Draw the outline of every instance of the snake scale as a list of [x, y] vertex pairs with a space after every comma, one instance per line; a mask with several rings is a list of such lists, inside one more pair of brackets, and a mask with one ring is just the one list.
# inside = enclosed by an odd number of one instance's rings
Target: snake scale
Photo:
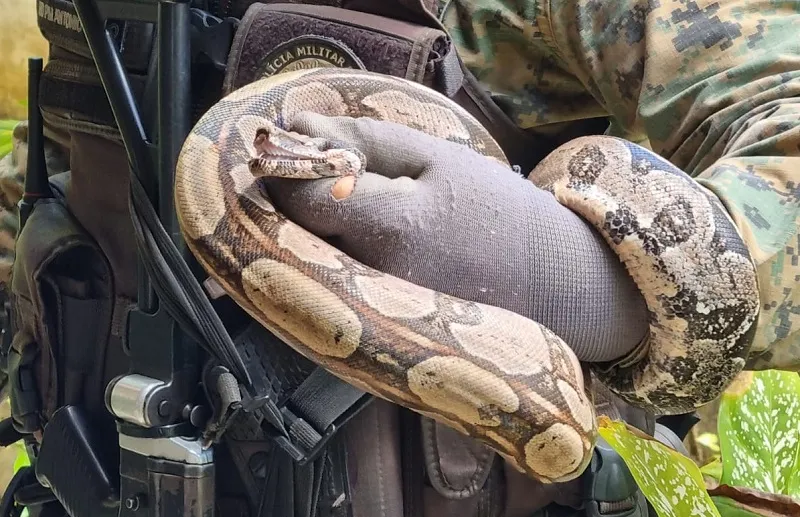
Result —
[[[518, 469], [543, 482], [560, 482], [578, 477], [590, 460], [597, 430], [594, 408], [585, 388], [585, 371], [568, 345], [545, 326], [509, 311], [436, 292], [366, 267], [281, 215], [270, 203], [258, 176], [279, 176], [311, 180], [328, 176], [356, 176], [370, 166], [358, 150], [342, 149], [289, 131], [294, 114], [309, 111], [331, 116], [368, 117], [396, 122], [448, 140], [506, 164], [506, 157], [487, 131], [459, 105], [432, 89], [410, 81], [359, 70], [324, 68], [283, 73], [251, 83], [225, 96], [198, 121], [183, 146], [176, 171], [175, 200], [181, 228], [190, 249], [208, 273], [244, 310], [295, 350], [359, 388], [434, 419], [489, 445]], [[597, 378], [629, 403], [662, 414], [685, 413], [715, 398], [743, 368], [758, 315], [759, 301], [754, 263], [735, 226], [718, 199], [684, 173], [644, 149], [610, 136], [581, 137], [557, 148], [530, 173], [531, 180], [596, 227], [623, 262], [649, 305], [649, 334], [632, 355], [617, 363], [587, 365]]]

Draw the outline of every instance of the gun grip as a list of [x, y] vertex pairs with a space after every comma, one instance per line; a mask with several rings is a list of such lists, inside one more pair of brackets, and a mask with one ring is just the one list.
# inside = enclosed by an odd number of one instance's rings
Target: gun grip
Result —
[[36, 464], [36, 478], [42, 485], [51, 489], [71, 517], [117, 517], [119, 509], [119, 479], [111, 460], [103, 455], [107, 447], [95, 434], [89, 420], [81, 408], [67, 405], [57, 410], [45, 428], [41, 446]]

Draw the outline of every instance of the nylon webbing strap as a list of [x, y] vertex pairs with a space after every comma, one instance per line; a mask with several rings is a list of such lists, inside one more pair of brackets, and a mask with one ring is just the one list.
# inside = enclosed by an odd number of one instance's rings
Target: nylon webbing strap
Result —
[[447, 53], [437, 64], [437, 80], [441, 90], [447, 97], [451, 97], [455, 95], [463, 85], [464, 75], [455, 46], [451, 45]]
[[[91, 54], [73, 3], [67, 0], [37, 0], [37, 11], [38, 25], [43, 37], [53, 44], [85, 58], [91, 60]], [[119, 52], [123, 64], [127, 70], [143, 73], [147, 70], [154, 42], [154, 24], [138, 21], [107, 19], [106, 28], [114, 43], [115, 49]]]
[[354, 387], [323, 369], [295, 351], [274, 334], [256, 322], [251, 322], [236, 336], [236, 346], [244, 360], [254, 384], [255, 394], [243, 396], [242, 407], [245, 412], [253, 412], [266, 436], [287, 453], [290, 458], [302, 467], [313, 462], [328, 449], [327, 445], [345, 423], [373, 400], [372, 396]]
[[[39, 100], [48, 127], [69, 131], [77, 131], [118, 140], [120, 136], [107, 96], [92, 58], [72, 2], [65, 0], [38, 0], [38, 25], [45, 38], [52, 43], [49, 59], [42, 76]], [[191, 115], [192, 125], [220, 97], [224, 67], [236, 21], [232, 19], [220, 20], [199, 9], [191, 9], [192, 82]], [[152, 23], [108, 19], [106, 27], [123, 62], [136, 101], [143, 109], [144, 123], [149, 126], [155, 112], [154, 107], [157, 93], [154, 72], [154, 54], [155, 30]]]
[[[47, 122], [57, 128], [65, 130], [76, 130], [103, 136], [118, 134], [113, 113], [96, 69], [89, 60], [84, 62], [63, 58], [63, 52], [54, 52], [44, 70], [40, 84], [40, 105]], [[135, 98], [141, 101], [147, 77], [129, 72], [129, 79]]]
[[319, 447], [324, 439], [329, 438], [326, 434], [336, 431], [330, 427], [340, 420], [367, 395], [363, 392], [329, 373], [319, 366], [309, 376], [294, 392], [282, 410], [290, 436], [307, 451], [311, 451]]

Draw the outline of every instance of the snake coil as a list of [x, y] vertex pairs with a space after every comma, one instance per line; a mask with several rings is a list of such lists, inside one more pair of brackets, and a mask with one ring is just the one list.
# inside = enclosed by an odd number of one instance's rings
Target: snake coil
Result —
[[[301, 178], [357, 174], [364, 156], [321, 147], [306, 137], [287, 132], [296, 113], [308, 111], [330, 116], [369, 117], [404, 124], [425, 133], [459, 143], [479, 153], [508, 164], [499, 146], [479, 123], [454, 101], [418, 83], [365, 71], [329, 68], [284, 73], [249, 84], [220, 100], [198, 121], [182, 148], [176, 173], [175, 200], [181, 227], [190, 249], [205, 269], [241, 307], [295, 350], [360, 389], [433, 418], [489, 445], [519, 469], [546, 483], [577, 478], [589, 462], [597, 433], [593, 405], [585, 393], [582, 366], [568, 346], [548, 328], [518, 314], [426, 289], [363, 265], [282, 216], [268, 200], [251, 168], [259, 151], [268, 155], [254, 166], [264, 174]], [[649, 334], [632, 356], [613, 364], [589, 365], [600, 380], [629, 403], [662, 414], [687, 412], [715, 398], [743, 368], [759, 307], [754, 264], [734, 224], [718, 200], [682, 171], [638, 146], [614, 137], [581, 137], [556, 149], [531, 172], [530, 180], [591, 223], [617, 253], [646, 299], [650, 316]]]

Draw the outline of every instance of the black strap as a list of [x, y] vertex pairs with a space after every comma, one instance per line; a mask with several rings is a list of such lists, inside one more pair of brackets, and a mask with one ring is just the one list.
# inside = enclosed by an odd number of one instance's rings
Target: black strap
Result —
[[269, 464], [266, 468], [266, 477], [259, 506], [255, 517], [268, 517], [279, 516], [294, 517], [295, 513], [294, 509], [295, 505], [294, 499], [295, 493], [294, 480], [295, 482], [294, 470], [296, 466], [287, 455], [274, 453], [269, 455]]
[[[74, 130], [106, 136], [118, 133], [112, 111], [96, 69], [90, 61], [70, 56], [55, 48], [44, 70], [40, 84], [40, 105], [45, 114], [58, 113], [70, 113], [69, 117], [61, 124], [55, 123], [61, 129]], [[140, 102], [146, 78], [143, 74], [129, 73], [128, 77], [135, 96]], [[48, 122], [53, 125], [53, 119], [50, 115]]]
[[318, 367], [303, 382], [280, 409], [280, 423], [276, 423], [274, 418], [264, 418], [275, 431], [272, 437], [289, 455], [300, 466], [304, 466], [316, 460], [325, 449], [328, 443], [338, 432], [342, 426], [373, 400], [372, 396], [355, 388]]
[[[38, 26], [43, 36], [51, 43], [90, 60], [92, 57], [82, 28], [73, 3], [68, 0], [37, 0], [37, 8]], [[152, 23], [114, 19], [107, 19], [106, 28], [127, 70], [142, 73], [147, 71], [151, 50], [154, 44], [154, 28]]]
[[338, 428], [336, 424], [342, 425], [341, 419], [365, 397], [365, 393], [318, 367], [311, 374], [297, 389], [291, 396], [282, 410], [290, 436], [300, 445], [308, 451], [312, 451], [324, 445], [322, 440], [327, 441]]
[[352, 517], [352, 494], [348, 469], [348, 452], [345, 439], [341, 435], [328, 446], [324, 467], [322, 480], [316, 506], [316, 517]]
[[[327, 444], [337, 433], [342, 426], [373, 400], [372, 396], [354, 387], [318, 366], [295, 351], [258, 323], [250, 321], [235, 338], [236, 350], [244, 358], [249, 375], [253, 380], [254, 396], [248, 392], [244, 393], [240, 403], [240, 408], [258, 418], [265, 433], [301, 467], [314, 462], [326, 448]], [[206, 381], [206, 390], [218, 383]], [[222, 399], [219, 395], [211, 394], [211, 398]], [[212, 373], [218, 369], [213, 367], [206, 370]], [[227, 424], [221, 423], [218, 427], [223, 430]], [[229, 412], [224, 409], [216, 415]]]
[[405, 408], [400, 408], [400, 433], [403, 453], [401, 457], [402, 467], [403, 509], [404, 517], [418, 517], [424, 514], [424, 485], [426, 477], [426, 471], [423, 454], [422, 432], [420, 422], [421, 416]]
[[462, 86], [465, 79], [464, 71], [456, 49], [454, 45], [450, 45], [446, 54], [435, 64], [436, 70], [436, 78], [440, 91], [448, 97], [453, 97], [459, 90]]
[[[74, 8], [71, 1], [63, 0], [40, 0], [39, 24], [45, 38], [52, 43], [50, 57], [41, 79], [39, 100], [48, 126], [67, 131], [73, 130], [119, 140], [119, 131], [97, 69], [93, 62], [83, 32], [70, 30]], [[220, 96], [224, 75], [225, 61], [238, 20], [217, 18], [199, 9], [192, 9], [190, 18], [192, 35], [192, 107], [191, 120], [194, 124]], [[156, 93], [154, 75], [155, 55], [153, 42], [156, 36], [156, 29], [144, 31], [140, 27], [152, 25], [141, 22], [120, 22], [108, 20], [107, 27], [121, 56], [136, 102], [141, 106], [154, 106]], [[143, 118], [154, 118], [155, 110], [144, 110]], [[54, 17], [62, 23], [49, 22]], [[41, 13], [51, 11], [48, 16]]]
[[35, 480], [35, 475], [33, 467], [23, 467], [15, 473], [8, 485], [0, 501], [0, 517], [17, 517], [21, 515], [23, 508], [16, 506], [14, 496], [19, 489]]
[[487, 479], [485, 484], [479, 494], [478, 517], [500, 517], [505, 514], [506, 488], [503, 467], [503, 463], [500, 457], [495, 454], [490, 474]]
[[[254, 507], [254, 516], [301, 517], [313, 509], [315, 517], [348, 517], [351, 505], [345, 439], [337, 430], [373, 398], [345, 383], [296, 352], [258, 323], [249, 320], [236, 336], [235, 343], [246, 363], [259, 394], [254, 401], [246, 394], [240, 404], [249, 412], [233, 419], [226, 433], [226, 442]], [[217, 367], [207, 367], [210, 376]], [[206, 382], [211, 387], [219, 382]]]

